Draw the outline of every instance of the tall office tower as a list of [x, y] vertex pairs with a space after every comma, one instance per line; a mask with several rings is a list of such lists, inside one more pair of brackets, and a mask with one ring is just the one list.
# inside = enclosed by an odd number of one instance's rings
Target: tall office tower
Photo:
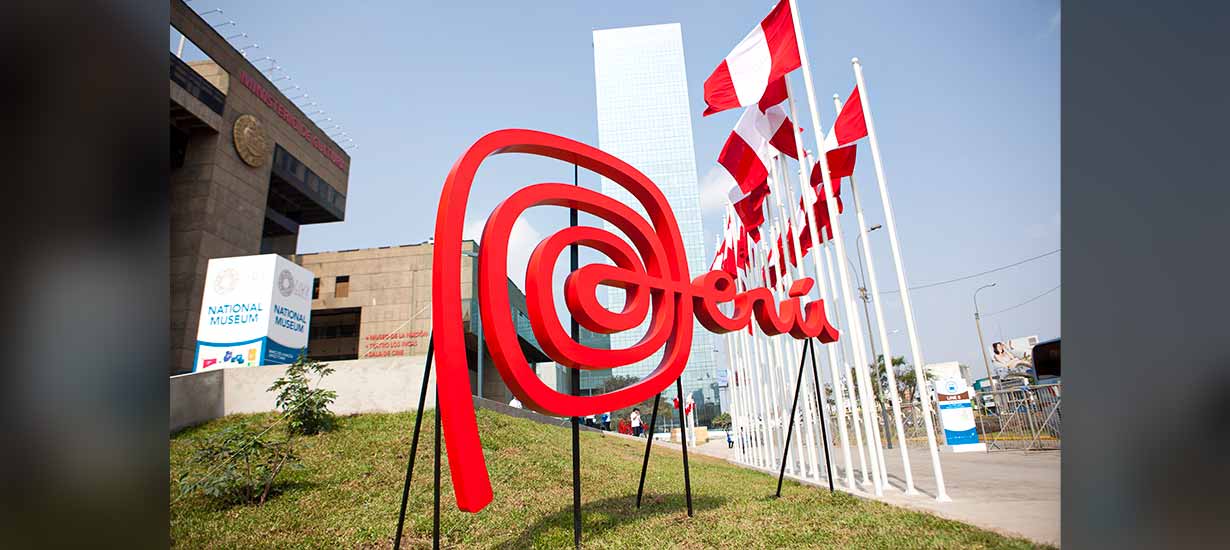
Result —
[[[593, 31], [599, 147], [632, 165], [651, 179], [663, 192], [678, 221], [692, 278], [704, 272], [710, 266], [704, 243], [689, 101], [680, 24], [666, 24]], [[701, 423], [720, 411], [717, 371], [712, 334], [696, 323], [689, 362], [683, 376], [684, 394], [693, 396]], [[640, 363], [607, 371], [583, 371], [582, 389], [600, 389], [603, 376], [620, 375], [645, 376], [660, 362], [660, 352]], [[632, 206], [643, 215], [644, 211], [630, 193], [611, 181], [602, 179], [602, 193]], [[611, 349], [626, 348], [638, 342], [646, 329], [645, 324], [637, 330], [611, 335]], [[610, 290], [607, 297], [607, 307], [616, 311], [624, 306], [623, 292]], [[673, 387], [667, 395], [674, 397]], [[607, 230], [615, 230], [608, 222]]]

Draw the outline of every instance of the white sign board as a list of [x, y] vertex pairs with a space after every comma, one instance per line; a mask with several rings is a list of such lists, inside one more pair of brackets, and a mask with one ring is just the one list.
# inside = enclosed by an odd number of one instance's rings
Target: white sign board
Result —
[[985, 451], [985, 444], [979, 441], [971, 401], [973, 393], [963, 378], [957, 376], [938, 379], [935, 386], [940, 419], [947, 445], [954, 452]]
[[311, 304], [310, 294], [314, 277], [312, 272], [276, 254], [210, 259], [208, 266], [201, 310], [193, 372], [222, 367], [252, 366], [293, 363], [307, 346]]
[[[931, 380], [944, 380], [950, 378], [957, 378], [966, 379], [959, 362], [951, 361], [949, 362], [932, 363], [926, 365], [925, 370]], [[965, 383], [970, 383], [967, 379]]]

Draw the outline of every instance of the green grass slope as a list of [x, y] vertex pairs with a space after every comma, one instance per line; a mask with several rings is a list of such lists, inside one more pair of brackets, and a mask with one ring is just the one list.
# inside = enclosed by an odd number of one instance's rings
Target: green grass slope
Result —
[[[690, 455], [695, 518], [686, 518], [681, 461], [678, 452], [655, 448], [651, 457], [643, 507], [633, 507], [644, 444], [582, 431], [583, 545], [588, 548], [1027, 548], [1035, 545], [954, 521], [787, 481], [780, 499], [771, 498], [777, 479], [711, 458]], [[195, 496], [175, 500], [178, 490], [174, 482], [197, 440], [236, 422], [269, 423], [271, 415], [232, 416], [180, 432], [171, 437], [171, 535], [177, 548], [389, 548], [395, 527], [414, 413], [351, 416], [340, 419], [334, 432], [299, 439], [296, 445], [306, 468], [282, 474], [281, 492], [262, 506], [218, 506]], [[494, 501], [478, 515], [456, 510], [445, 457], [442, 476], [442, 544], [450, 548], [565, 548], [572, 544], [570, 431], [480, 409], [477, 417], [495, 494]], [[433, 417], [425, 416], [402, 547], [431, 547]]]

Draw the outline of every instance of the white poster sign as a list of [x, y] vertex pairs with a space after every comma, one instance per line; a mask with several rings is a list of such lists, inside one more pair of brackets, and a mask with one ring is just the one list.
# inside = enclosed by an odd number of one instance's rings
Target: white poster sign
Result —
[[211, 259], [208, 265], [197, 338], [194, 372], [212, 368], [292, 363], [307, 347], [311, 306], [310, 293], [314, 276], [310, 271], [276, 254]]
[[937, 405], [946, 443], [953, 452], [985, 451], [985, 444], [980, 441], [977, 433], [971, 400], [973, 394], [964, 379], [958, 376], [939, 379], [936, 384]]

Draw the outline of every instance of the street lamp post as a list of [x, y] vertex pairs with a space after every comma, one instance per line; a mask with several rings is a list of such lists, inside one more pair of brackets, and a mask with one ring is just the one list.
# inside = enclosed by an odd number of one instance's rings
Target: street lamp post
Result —
[[998, 283], [990, 283], [979, 288], [975, 291], [973, 300], [975, 308], [974, 317], [978, 333], [980, 346], [982, 351], [982, 355], [984, 359], [984, 366], [988, 376], [988, 380], [991, 386], [993, 392], [996, 388], [995, 382], [990, 369], [986, 346], [984, 341], [980, 323], [980, 314], [977, 299], [977, 293], [984, 289], [994, 287]]
[[[859, 291], [861, 300], [863, 304], [865, 321], [867, 326], [867, 337], [870, 347], [872, 364], [872, 370], [875, 374], [876, 378], [873, 388], [875, 392], [877, 401], [880, 407], [881, 419], [888, 449], [892, 449], [892, 433], [889, 427], [888, 414], [885, 407], [878, 369], [877, 353], [875, 347], [870, 320], [869, 305], [870, 298], [867, 289], [867, 285], [863, 265], [863, 255], [855, 253], [859, 258], [858, 272], [860, 283]], [[883, 227], [879, 223], [868, 228], [866, 234]], [[856, 238], [856, 250], [860, 250], [859, 246], [861, 237], [865, 234], [860, 232]], [[891, 368], [891, 358], [886, 358], [885, 368]]]

